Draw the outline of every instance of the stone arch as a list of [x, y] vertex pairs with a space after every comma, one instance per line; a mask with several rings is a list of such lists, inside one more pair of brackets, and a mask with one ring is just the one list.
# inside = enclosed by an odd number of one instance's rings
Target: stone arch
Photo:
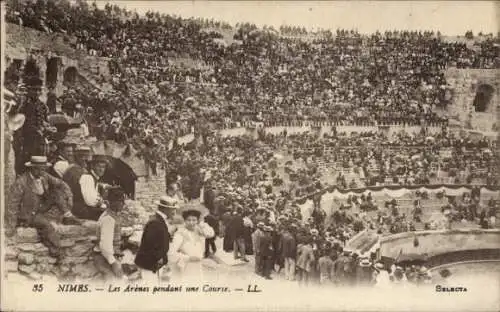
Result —
[[46, 74], [46, 80], [45, 78], [47, 88], [51, 89], [56, 87], [58, 80], [59, 69], [60, 59], [59, 57], [53, 57], [47, 60], [46, 71], [45, 76]]
[[17, 84], [22, 74], [23, 59], [13, 59], [6, 67], [4, 73], [4, 86], [8, 88], [8, 89], [15, 90], [17, 86]]
[[72, 67], [69, 67], [64, 71], [63, 80], [64, 85], [69, 86], [73, 86], [77, 81], [78, 75], [78, 71], [75, 67], [71, 66]]
[[477, 89], [473, 104], [476, 113], [477, 112], [484, 112], [488, 111], [488, 109], [491, 103], [491, 101], [495, 92], [495, 91], [494, 87], [489, 84], [480, 84]]

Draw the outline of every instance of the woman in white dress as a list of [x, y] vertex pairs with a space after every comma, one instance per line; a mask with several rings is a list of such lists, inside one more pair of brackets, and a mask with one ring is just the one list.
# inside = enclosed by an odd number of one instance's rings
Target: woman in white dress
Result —
[[204, 222], [200, 222], [201, 212], [197, 210], [191, 209], [183, 211], [182, 215], [184, 220], [184, 226], [178, 228], [173, 237], [172, 243], [170, 247], [169, 258], [171, 265], [173, 280], [192, 281], [203, 282], [202, 260], [204, 255], [205, 245], [205, 239], [215, 237], [214, 229]]

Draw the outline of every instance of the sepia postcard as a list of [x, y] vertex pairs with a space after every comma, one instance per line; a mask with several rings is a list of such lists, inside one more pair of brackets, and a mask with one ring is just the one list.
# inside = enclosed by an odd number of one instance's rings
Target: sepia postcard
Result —
[[500, 107], [500, 6], [492, 1], [135, 1], [75, 0], [1, 0], [1, 142], [0, 163], [1, 311], [500, 311], [500, 302], [500, 153], [498, 136]]

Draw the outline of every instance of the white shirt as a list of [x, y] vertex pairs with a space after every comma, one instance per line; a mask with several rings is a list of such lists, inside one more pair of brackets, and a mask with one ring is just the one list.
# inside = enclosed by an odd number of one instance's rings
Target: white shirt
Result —
[[101, 198], [98, 192], [97, 182], [96, 184], [91, 174], [83, 174], [80, 179], [79, 181], [81, 188], [82, 194], [86, 205], [93, 207], [95, 207], [98, 203]]
[[173, 260], [172, 262], [177, 264], [181, 267], [185, 266], [185, 262], [189, 260], [190, 256], [197, 257], [201, 260], [203, 257], [205, 245], [205, 238], [211, 238], [215, 236], [214, 229], [204, 222], [200, 222], [199, 227], [199, 233], [197, 229], [191, 231], [185, 228], [180, 228], [175, 232], [170, 250], [170, 254], [169, 258]]
[[113, 241], [114, 235], [115, 219], [111, 216], [105, 212], [99, 217], [98, 222], [100, 228], [99, 247], [97, 251], [100, 251], [103, 256], [109, 264], [115, 263], [116, 259], [114, 256], [114, 252]]
[[70, 165], [68, 161], [66, 160], [60, 160], [56, 162], [53, 167], [54, 171], [62, 178], [64, 174], [69, 167]]
[[38, 195], [40, 195], [40, 196], [44, 194], [44, 189], [43, 184], [41, 180], [41, 178], [35, 178], [30, 172], [29, 174], [33, 181], [34, 185], [34, 187], [33, 192]]

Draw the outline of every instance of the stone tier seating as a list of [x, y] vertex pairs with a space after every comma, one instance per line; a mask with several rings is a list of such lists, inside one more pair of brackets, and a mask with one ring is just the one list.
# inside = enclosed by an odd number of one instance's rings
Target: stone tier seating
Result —
[[[19, 273], [33, 280], [40, 280], [47, 276], [53, 276], [60, 280], [77, 278], [84, 279], [93, 279], [99, 275], [94, 265], [92, 254], [97, 241], [96, 232], [97, 222], [91, 221], [85, 221], [83, 226], [55, 224], [56, 230], [59, 234], [61, 238], [61, 249], [63, 256], [60, 262], [56, 264], [56, 259], [49, 255], [49, 249], [42, 243], [38, 234], [35, 228], [17, 228], [14, 236], [6, 239], [5, 262], [7, 274], [12, 273]], [[122, 228], [122, 247], [133, 250], [139, 246], [142, 233], [142, 225], [134, 227], [126, 227]], [[134, 259], [128, 259], [127, 263], [132, 264]]]

